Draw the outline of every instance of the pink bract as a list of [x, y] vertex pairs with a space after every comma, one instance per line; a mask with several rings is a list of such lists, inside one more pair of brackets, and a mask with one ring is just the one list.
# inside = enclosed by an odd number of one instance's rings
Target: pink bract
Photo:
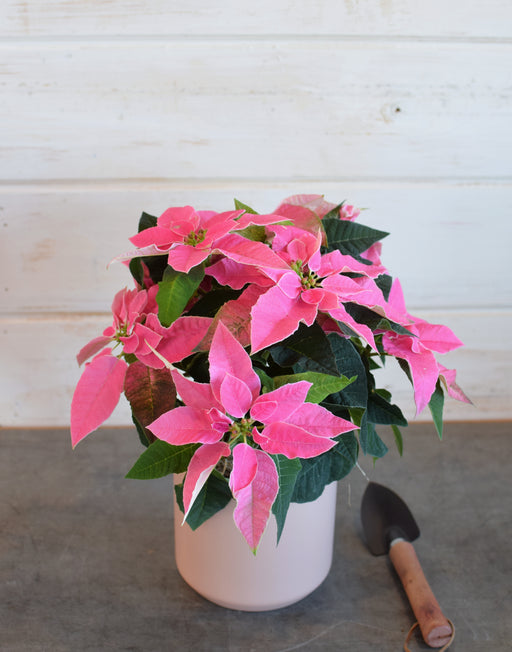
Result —
[[175, 321], [168, 327], [162, 326], [156, 314], [151, 314], [146, 318], [144, 334], [139, 335], [136, 330], [137, 342], [132, 351], [141, 362], [153, 368], [164, 368], [164, 361], [154, 353], [154, 349], [171, 364], [182, 360], [190, 355], [206, 334], [212, 322], [211, 318], [204, 317], [182, 316]]
[[387, 332], [383, 334], [382, 344], [385, 351], [389, 354], [404, 360], [408, 363], [412, 378], [417, 414], [421, 412], [427, 405], [435, 389], [439, 376], [440, 367], [432, 351], [446, 353], [463, 345], [448, 327], [429, 323], [411, 316], [407, 311], [400, 283], [397, 279], [393, 284], [389, 297], [390, 313], [412, 333], [409, 335]]
[[211, 444], [205, 444], [196, 450], [189, 464], [183, 488], [183, 493], [184, 515], [183, 521], [184, 523], [192, 506], [200, 491], [207, 480], [211, 472], [222, 457], [226, 457], [230, 455], [230, 448], [228, 444], [223, 442], [218, 442]]
[[457, 384], [456, 381], [456, 370], [451, 370], [444, 367], [443, 365], [439, 364], [439, 373], [441, 378], [444, 382], [448, 393], [451, 397], [462, 402], [471, 404], [471, 401]]
[[[124, 262], [135, 279], [135, 289], [123, 289], [113, 297], [111, 325], [81, 348], [77, 358], [85, 367], [75, 390], [71, 408], [71, 434], [73, 446], [108, 419], [124, 390], [142, 443], [149, 446], [128, 477], [159, 477], [160, 473], [180, 473], [186, 468], [183, 486], [184, 520], [195, 526], [222, 506], [213, 489], [222, 474], [235, 500], [234, 521], [253, 552], [258, 547], [278, 494], [275, 510], [280, 533], [290, 499], [318, 496], [325, 484], [340, 478], [355, 465], [359, 448], [367, 455], [381, 456], [385, 448], [374, 430], [375, 421], [406, 426], [406, 420], [387, 392], [377, 388], [373, 372], [388, 356], [396, 358], [411, 380], [418, 414], [429, 404], [439, 433], [442, 420], [441, 389], [460, 401], [470, 402], [456, 383], [455, 372], [438, 363], [435, 355], [449, 352], [462, 344], [449, 328], [412, 316], [407, 309], [399, 281], [393, 281], [381, 261], [382, 231], [351, 222], [361, 213], [353, 204], [328, 202], [319, 194], [299, 194], [286, 198], [273, 213], [260, 215], [235, 200], [235, 210], [221, 212], [198, 210], [189, 205], [169, 208], [156, 219], [144, 213], [137, 234], [130, 238], [134, 250], [115, 259]], [[360, 437], [346, 434], [359, 428], [338, 413], [360, 423]], [[154, 439], [181, 448], [177, 452]]]
[[308, 231], [315, 233], [321, 230], [321, 218], [325, 216], [328, 212], [335, 208], [335, 204], [326, 201], [322, 195], [306, 194], [300, 194], [286, 198], [274, 212], [293, 221], [294, 225]]
[[[128, 345], [128, 349], [134, 349], [133, 336], [137, 339], [135, 333], [148, 314], [157, 308], [155, 298], [158, 287], [156, 286], [146, 291], [137, 289], [130, 290], [125, 288], [116, 293], [112, 305], [113, 323], [103, 331], [103, 335], [93, 339], [81, 349], [77, 356], [77, 360], [80, 365], [90, 357], [104, 348], [113, 341], [117, 340]], [[156, 344], [154, 339], [151, 344]], [[148, 336], [147, 331], [144, 336]]]
[[112, 413], [118, 402], [124, 387], [124, 383], [126, 372], [128, 366], [125, 361], [112, 355], [110, 349], [106, 349], [94, 357], [86, 366], [75, 389], [71, 406], [71, 438], [73, 447], [86, 436], [99, 427]]
[[254, 553], [255, 553], [271, 513], [271, 509], [277, 495], [279, 488], [278, 474], [273, 460], [264, 452], [250, 447], [246, 444], [240, 443], [233, 449], [233, 470], [230, 477], [230, 487], [237, 503], [234, 513], [235, 523]]
[[[239, 514], [245, 514], [249, 504], [253, 504], [258, 513], [255, 518], [259, 519], [268, 496], [260, 494], [260, 479], [267, 478], [271, 467], [263, 458], [268, 453], [281, 453], [290, 458], [299, 457], [308, 458], [328, 450], [336, 444], [332, 437], [355, 429], [354, 424], [334, 415], [321, 406], [305, 402], [311, 383], [303, 381], [287, 385], [260, 395], [261, 383], [249, 356], [223, 323], [219, 322], [212, 340], [209, 358], [210, 384], [197, 383], [181, 376], [177, 371], [172, 372], [178, 392], [185, 405], [168, 411], [147, 427], [156, 437], [176, 446], [194, 442], [209, 445], [220, 443], [229, 434], [229, 441], [235, 444], [233, 452], [240, 447], [239, 436], [243, 433], [244, 438], [260, 445], [263, 451], [247, 447], [256, 453], [260, 470], [257, 483], [242, 482], [244, 491], [239, 494], [241, 503]], [[212, 449], [216, 453], [201, 452], [196, 454], [201, 461], [194, 465], [196, 476], [189, 482], [196, 488], [199, 482], [205, 481], [203, 471], [210, 466], [220, 448]], [[252, 548], [262, 532], [258, 528], [250, 534], [242, 529]], [[254, 458], [244, 447], [236, 457], [245, 459], [248, 455], [254, 462]], [[238, 487], [238, 478], [234, 459], [232, 485]], [[187, 495], [197, 496], [196, 489], [187, 489]], [[247, 464], [237, 466], [244, 469], [243, 474], [247, 474]], [[245, 523], [245, 516], [240, 516], [240, 523]]]
[[[308, 233], [294, 227], [273, 226], [274, 237], [271, 246], [287, 266], [287, 270], [262, 268], [266, 275], [274, 280], [275, 284], [262, 294], [252, 309], [251, 344], [253, 353], [281, 341], [296, 331], [300, 323], [311, 326], [321, 311], [346, 325], [375, 349], [374, 335], [369, 327], [354, 320], [343, 306], [346, 301], [373, 309], [385, 316], [388, 311], [387, 303], [372, 277], [381, 274], [381, 266], [372, 271], [373, 266], [349, 262], [349, 258], [336, 251], [321, 255], [321, 235]], [[353, 278], [345, 275], [346, 270], [368, 275]]]
[[138, 248], [148, 253], [148, 248], [154, 248], [153, 256], [168, 252], [168, 264], [178, 271], [187, 272], [192, 268], [204, 261], [216, 247], [216, 241], [238, 227], [236, 220], [244, 211], [230, 211], [223, 213], [217, 213], [210, 211], [197, 211], [190, 206], [175, 208], [168, 208], [157, 220], [157, 225], [146, 229], [131, 237], [130, 241]]

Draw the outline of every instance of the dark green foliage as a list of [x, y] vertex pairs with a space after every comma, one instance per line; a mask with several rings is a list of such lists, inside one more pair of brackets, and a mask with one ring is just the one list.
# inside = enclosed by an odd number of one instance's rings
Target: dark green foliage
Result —
[[[227, 480], [218, 473], [214, 471], [209, 477], [199, 493], [188, 514], [186, 521], [191, 528], [195, 530], [203, 523], [219, 511], [226, 507], [232, 498], [231, 492], [229, 488]], [[183, 484], [175, 485], [175, 492], [178, 505], [181, 511], [184, 512], [183, 499]]]
[[126, 476], [127, 478], [138, 479], [153, 479], [163, 477], [170, 474], [176, 474], [185, 472], [192, 456], [199, 446], [199, 444], [188, 444], [181, 446], [175, 446], [161, 440], [157, 439], [146, 448]]
[[309, 502], [319, 497], [327, 484], [341, 479], [349, 473], [357, 462], [358, 450], [358, 444], [355, 435], [350, 432], [337, 437], [337, 444], [329, 451], [313, 458], [301, 460], [302, 468], [296, 479], [292, 500], [299, 503]]
[[339, 375], [332, 349], [328, 339], [322, 328], [315, 322], [312, 326], [300, 325], [297, 331], [280, 343], [270, 347], [270, 353], [275, 363], [283, 367], [293, 367], [295, 372], [314, 371], [334, 375]]
[[279, 542], [284, 525], [289, 506], [291, 501], [298, 476], [302, 468], [302, 462], [298, 459], [289, 459], [283, 455], [272, 455], [279, 477], [279, 492], [272, 507], [272, 511], [275, 516], [277, 524], [277, 542]]
[[326, 233], [327, 239], [326, 251], [330, 252], [337, 249], [343, 254], [352, 256], [358, 260], [361, 260], [360, 254], [364, 252], [373, 244], [386, 237], [388, 233], [371, 228], [358, 223], [345, 220], [341, 220], [335, 217], [325, 217], [322, 221]]

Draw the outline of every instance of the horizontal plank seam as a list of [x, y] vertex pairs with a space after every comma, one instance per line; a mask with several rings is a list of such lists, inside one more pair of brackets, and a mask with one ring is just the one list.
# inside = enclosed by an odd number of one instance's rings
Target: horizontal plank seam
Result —
[[28, 45], [38, 43], [56, 45], [61, 44], [70, 45], [93, 44], [138, 42], [143, 43], [158, 43], [185, 42], [190, 43], [221, 42], [266, 42], [329, 42], [366, 43], [370, 42], [377, 43], [446, 44], [463, 45], [470, 44], [512, 46], [512, 37], [447, 35], [443, 36], [434, 34], [428, 35], [402, 34], [340, 34], [332, 33], [298, 34], [276, 33], [268, 32], [264, 34], [241, 33], [237, 34], [173, 34], [169, 35], [153, 34], [125, 34], [121, 35], [111, 34], [100, 35], [87, 33], [72, 35], [64, 34], [5, 36], [0, 36], [0, 45]]
[[242, 177], [194, 177], [172, 178], [138, 178], [130, 179], [124, 178], [56, 179], [24, 179], [16, 180], [0, 179], [0, 192], [19, 192], [20, 188], [26, 191], [38, 192], [47, 190], [67, 192], [72, 191], [118, 189], [136, 188], [181, 187], [208, 188], [216, 186], [232, 187], [241, 185], [267, 188], [290, 184], [347, 184], [380, 185], [441, 186], [488, 186], [492, 187], [512, 185], [512, 176], [476, 177], [471, 176], [451, 177], [442, 176], [436, 177], [391, 177], [374, 176], [306, 177], [295, 176], [291, 177], [260, 177], [256, 178]]

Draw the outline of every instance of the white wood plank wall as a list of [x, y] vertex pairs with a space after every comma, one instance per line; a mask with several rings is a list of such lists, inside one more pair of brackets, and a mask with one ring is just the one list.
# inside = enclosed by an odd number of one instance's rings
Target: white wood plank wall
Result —
[[[317, 0], [314, 4], [278, 0], [198, 1], [3, 0], [0, 10], [0, 198], [1, 358], [0, 425], [5, 426], [67, 426], [72, 391], [80, 373], [73, 357], [81, 346], [109, 324], [112, 295], [131, 280], [122, 265], [106, 268], [107, 262], [125, 249], [142, 210], [158, 214], [169, 206], [187, 204], [220, 210], [230, 207], [235, 196], [263, 211], [272, 211], [282, 198], [297, 192], [320, 192], [333, 201], [346, 199], [368, 209], [361, 221], [392, 233], [384, 242], [384, 263], [401, 279], [412, 313], [451, 326], [467, 346], [445, 357], [446, 366], [459, 368], [459, 381], [475, 403], [473, 408], [449, 401], [446, 418], [472, 420], [512, 418], [512, 313], [510, 260], [512, 198], [512, 4], [507, 0], [344, 0]], [[393, 367], [382, 380], [413, 416], [412, 393], [405, 379]], [[125, 403], [114, 412], [109, 424], [130, 423]]]

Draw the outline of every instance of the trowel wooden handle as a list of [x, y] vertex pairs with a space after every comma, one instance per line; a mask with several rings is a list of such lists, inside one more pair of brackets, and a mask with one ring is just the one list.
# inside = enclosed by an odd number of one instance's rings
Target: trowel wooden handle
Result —
[[452, 635], [452, 627], [443, 614], [439, 605], [426, 579], [412, 544], [404, 540], [398, 540], [392, 543], [389, 554], [392, 563], [403, 585], [414, 613], [416, 617], [425, 643], [434, 648], [445, 646], [450, 640]]

